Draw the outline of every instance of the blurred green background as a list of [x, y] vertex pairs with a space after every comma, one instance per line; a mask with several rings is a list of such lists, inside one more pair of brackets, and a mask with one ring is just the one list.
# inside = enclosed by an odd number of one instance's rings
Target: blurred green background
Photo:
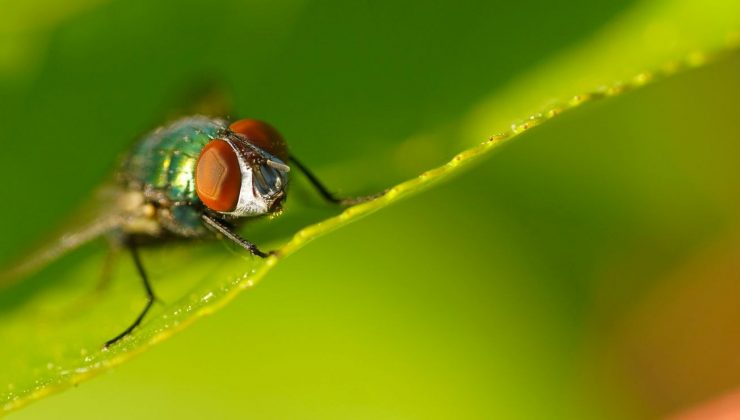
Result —
[[[16, 418], [205, 418], [638, 418], [665, 415], [740, 386], [740, 304], [740, 236], [737, 99], [740, 94], [740, 57], [733, 58], [573, 112], [524, 134], [482, 164], [451, 181], [319, 239], [278, 265], [262, 283], [213, 316], [105, 375], [19, 411]], [[267, 119], [281, 130], [297, 153], [341, 191], [373, 191], [414, 175], [458, 151], [459, 139], [424, 135], [449, 132], [469, 112], [516, 77], [588, 36], [631, 7], [630, 2], [581, 2], [279, 2], [87, 2], [2, 4], [0, 55], [0, 131], [4, 137], [0, 163], [2, 206], [0, 254], [6, 259], [54, 227], [105, 178], [132, 140], [170, 113], [185, 90], [199, 79], [217, 80], [230, 89], [238, 115]], [[15, 297], [32, 295], [33, 290], [19, 290], [1, 300], [8, 308]]]

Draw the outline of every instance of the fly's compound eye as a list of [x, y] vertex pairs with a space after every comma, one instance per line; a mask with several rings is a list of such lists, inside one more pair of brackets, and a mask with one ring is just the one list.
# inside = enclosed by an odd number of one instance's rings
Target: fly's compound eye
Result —
[[242, 119], [232, 123], [228, 128], [235, 133], [243, 135], [251, 144], [260, 148], [268, 152], [286, 162], [288, 161], [288, 152], [286, 143], [282, 137], [275, 128], [265, 122], [253, 119]]
[[195, 172], [195, 182], [197, 195], [206, 206], [212, 210], [220, 212], [230, 212], [236, 209], [238, 203], [242, 179], [238, 156], [231, 145], [225, 141], [216, 139], [210, 142], [204, 147], [197, 161]]

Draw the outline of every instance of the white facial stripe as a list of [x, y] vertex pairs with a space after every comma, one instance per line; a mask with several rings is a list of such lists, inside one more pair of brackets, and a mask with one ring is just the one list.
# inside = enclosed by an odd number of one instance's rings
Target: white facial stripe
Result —
[[[231, 212], [224, 212], [224, 214], [239, 217], [255, 216], [268, 213], [270, 208], [270, 202], [263, 196], [258, 193], [254, 187], [253, 170], [242, 156], [237, 147], [230, 139], [226, 139], [226, 141], [236, 153], [238, 159], [241, 175], [241, 184], [239, 196], [236, 208]], [[269, 160], [281, 164], [280, 160], [266, 153], [261, 151]], [[281, 190], [285, 186], [279, 183], [278, 185]], [[280, 178], [277, 182], [281, 182]], [[282, 166], [288, 167], [283, 164]]]
[[239, 196], [236, 208], [231, 212], [225, 213], [227, 214], [239, 217], [257, 215], [266, 213], [268, 209], [267, 203], [263, 200], [255, 196], [253, 187], [252, 170], [231, 140], [226, 140], [237, 155], [242, 179], [241, 183]]

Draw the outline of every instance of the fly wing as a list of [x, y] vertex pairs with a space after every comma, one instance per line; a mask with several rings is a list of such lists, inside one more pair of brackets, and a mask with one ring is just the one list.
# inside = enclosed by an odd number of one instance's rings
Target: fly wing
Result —
[[[120, 199], [132, 193], [125, 191], [111, 183], [98, 191], [89, 204], [85, 206], [57, 233], [28, 253], [6, 269], [0, 268], [0, 289], [24, 278], [71, 251], [95, 239], [121, 230], [122, 226], [138, 217], [141, 210], [140, 202], [135, 199]], [[195, 114], [222, 117], [227, 117], [232, 111], [232, 99], [226, 86], [215, 79], [204, 78], [190, 83], [190, 88], [183, 91], [184, 95], [180, 95], [177, 106], [170, 107], [169, 119], [173, 120], [183, 116]]]
[[69, 252], [95, 239], [119, 230], [131, 216], [133, 210], [120, 205], [118, 198], [122, 193], [119, 187], [107, 186], [98, 191], [90, 202], [84, 206], [55, 234], [51, 235], [32, 250], [16, 260], [14, 264], [0, 270], [0, 289], [18, 281], [30, 275]]

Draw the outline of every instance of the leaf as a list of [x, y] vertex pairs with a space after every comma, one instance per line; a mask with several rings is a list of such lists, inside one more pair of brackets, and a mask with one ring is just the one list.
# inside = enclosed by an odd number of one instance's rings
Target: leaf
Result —
[[[104, 352], [100, 345], [127, 325], [143, 304], [143, 294], [127, 256], [121, 256], [113, 272], [114, 281], [104, 293], [93, 292], [105, 257], [104, 244], [94, 244], [54, 264], [0, 297], [4, 314], [0, 336], [7, 345], [0, 382], [9, 384], [0, 401], [6, 412], [77, 383], [131, 358], [229, 302], [242, 290], [252, 287], [283, 259], [317, 237], [441, 181], [482, 158], [508, 140], [572, 108], [622, 93], [687, 68], [700, 66], [737, 48], [740, 13], [732, 2], [699, 3], [683, 2], [643, 3], [572, 50], [560, 54], [528, 74], [524, 74], [460, 119], [460, 129], [441, 128], [414, 136], [398, 147], [395, 154], [389, 146], [382, 150], [386, 160], [379, 164], [370, 155], [316, 172], [327, 174], [374, 174], [373, 167], [388, 168], [375, 189], [390, 185], [387, 181], [411, 176], [411, 171], [424, 171], [423, 165], [439, 161], [450, 148], [447, 138], [459, 138], [458, 149], [466, 149], [447, 163], [393, 186], [382, 199], [340, 211], [320, 205], [303, 184], [298, 184], [282, 218], [258, 221], [245, 227], [245, 234], [267, 248], [279, 248], [282, 256], [261, 260], [235, 252], [226, 252], [223, 243], [189, 243], [147, 250], [143, 256], [162, 302], [130, 338]], [[410, 151], [424, 155], [413, 163], [403, 156]]]

